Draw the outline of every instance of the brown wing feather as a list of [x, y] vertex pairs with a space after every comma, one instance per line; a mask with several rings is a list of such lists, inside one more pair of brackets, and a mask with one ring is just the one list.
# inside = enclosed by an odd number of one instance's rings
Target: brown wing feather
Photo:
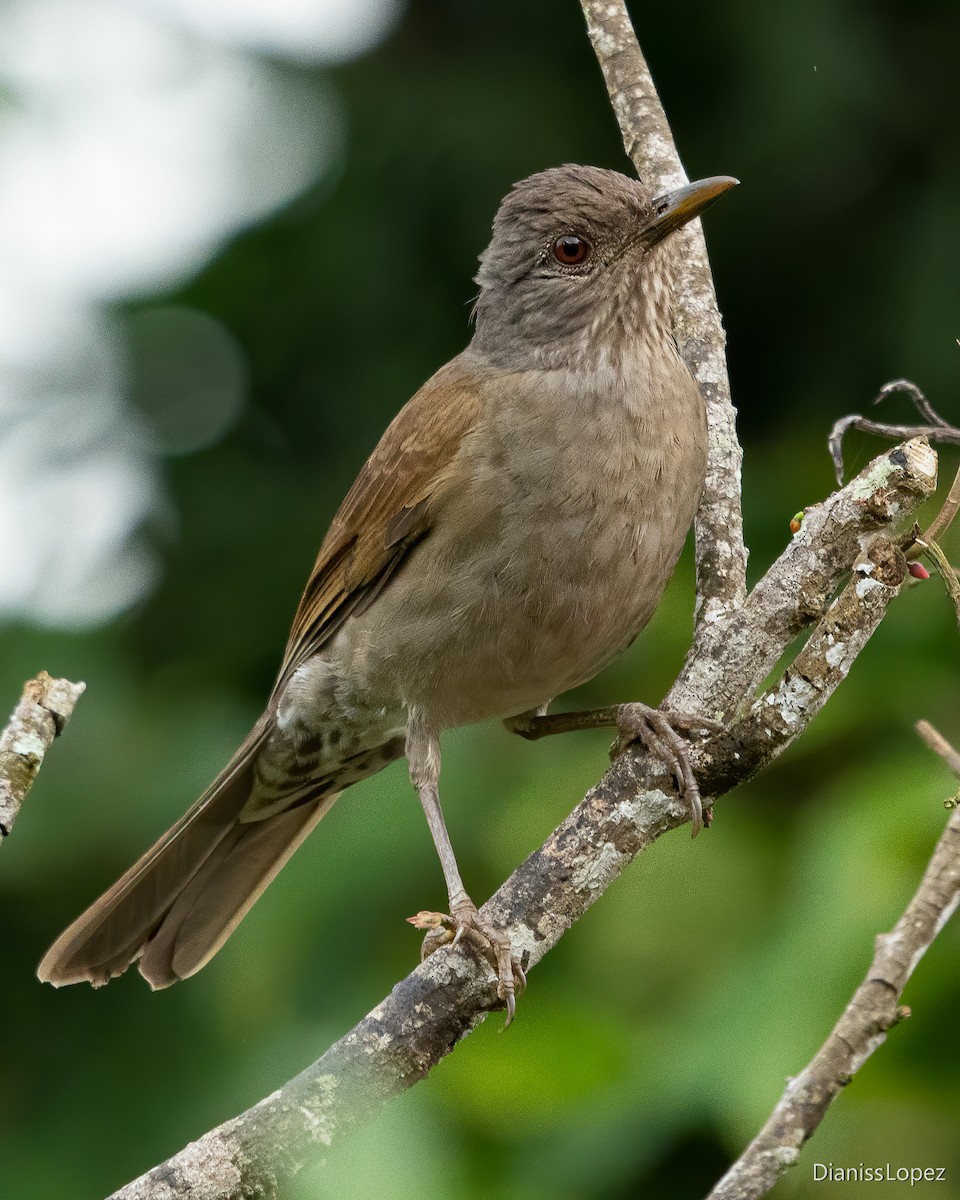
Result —
[[442, 490], [462, 441], [477, 421], [482, 396], [460, 355], [430, 378], [394, 419], [365, 464], [332, 521], [297, 609], [274, 694], [286, 683], [297, 666], [319, 650], [347, 618], [370, 602], [386, 583], [410, 547], [429, 531], [431, 500]]

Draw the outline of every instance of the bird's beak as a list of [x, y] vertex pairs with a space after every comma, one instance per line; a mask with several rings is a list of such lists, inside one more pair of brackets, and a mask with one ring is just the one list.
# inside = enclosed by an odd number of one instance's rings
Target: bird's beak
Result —
[[727, 176], [716, 176], [693, 182], [658, 197], [653, 203], [654, 216], [642, 231], [637, 240], [650, 247], [656, 244], [669, 234], [699, 215], [721, 196], [739, 183], [737, 179]]

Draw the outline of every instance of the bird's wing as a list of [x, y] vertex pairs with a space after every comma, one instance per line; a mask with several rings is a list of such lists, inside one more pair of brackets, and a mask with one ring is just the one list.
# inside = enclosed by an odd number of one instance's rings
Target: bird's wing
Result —
[[363, 610], [386, 585], [410, 548], [429, 533], [432, 501], [444, 490], [463, 440], [476, 425], [482, 406], [482, 391], [473, 372], [467, 370], [461, 354], [430, 378], [393, 420], [358, 475], [331, 523], [298, 606], [273, 696], [277, 696], [297, 668], [321, 648], [349, 616]]

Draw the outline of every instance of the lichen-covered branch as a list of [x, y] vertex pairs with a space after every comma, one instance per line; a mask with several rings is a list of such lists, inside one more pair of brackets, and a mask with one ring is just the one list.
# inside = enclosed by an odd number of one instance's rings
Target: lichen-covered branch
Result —
[[[938, 842], [919, 888], [892, 932], [878, 937], [873, 962], [832, 1032], [806, 1068], [790, 1081], [767, 1123], [710, 1194], [707, 1200], [753, 1200], [770, 1192], [780, 1175], [797, 1160], [801, 1148], [814, 1132], [833, 1100], [872, 1054], [884, 1042], [888, 1031], [910, 1012], [900, 1005], [900, 998], [919, 961], [960, 903], [960, 810], [955, 810]], [[960, 756], [940, 738], [950, 753], [943, 757], [960, 766]]]
[[[743, 540], [740, 486], [742, 451], [737, 437], [725, 356], [725, 338], [700, 220], [695, 220], [673, 237], [678, 276], [674, 320], [679, 351], [696, 379], [706, 400], [709, 430], [709, 452], [706, 484], [696, 523], [697, 559], [697, 613], [699, 632], [737, 606], [746, 594], [746, 551]], [[642, 180], [657, 193], [686, 183], [687, 179], [665, 114], [623, 0], [581, 0], [590, 39], [596, 53], [627, 152]], [[691, 657], [699, 654], [698, 635], [694, 636]], [[717, 164], [716, 173], [722, 173], [724, 164]]]
[[[842, 483], [843, 469], [843, 442], [846, 432], [851, 428], [896, 440], [919, 437], [935, 442], [960, 445], [960, 429], [951, 425], [940, 415], [917, 385], [906, 379], [898, 379], [883, 386], [874, 401], [877, 405], [894, 393], [906, 393], [925, 423], [921, 425], [878, 423], [857, 414], [848, 415], [835, 422], [828, 443], [838, 483]], [[948, 529], [960, 511], [960, 468], [938, 513], [922, 533], [918, 530], [909, 554], [913, 560], [926, 556], [936, 567], [953, 602], [960, 622], [960, 579], [936, 541]]]
[[51, 677], [44, 671], [25, 684], [22, 696], [0, 737], [0, 845], [11, 831], [27, 793], [35, 780], [46, 751], [53, 740], [64, 728], [85, 685]]
[[[158, 1168], [116, 1193], [112, 1200], [227, 1200], [275, 1194], [276, 1181], [289, 1175], [394, 1096], [421, 1079], [497, 1005], [495, 977], [487, 965], [462, 948], [447, 948], [433, 955], [393, 989], [389, 997], [302, 1074], [243, 1115], [215, 1129]], [[877, 458], [835, 498], [808, 511], [809, 534], [792, 540], [765, 580], [769, 601], [754, 604], [755, 625], [752, 640], [776, 642], [778, 658], [799, 627], [777, 611], [777, 597], [785, 597], [790, 580], [801, 593], [806, 572], [813, 572], [818, 590], [827, 588], [847, 550], [854, 575], [827, 610], [789, 670], [725, 732], [707, 732], [691, 748], [692, 763], [704, 795], [715, 798], [751, 776], [800, 735], [845, 676], [906, 577], [906, 561], [894, 535], [936, 485], [936, 457], [919, 441]], [[515, 949], [532, 969], [640, 851], [690, 818], [666, 767], [638, 750], [622, 755], [544, 845], [520, 866], [482, 909], [495, 925], [508, 929]], [[709, 680], [713, 694], [739, 694], [744, 688], [741, 642], [730, 638], [716, 648], [711, 667], [718, 679], [730, 670], [738, 676], [735, 687]], [[791, 597], [791, 611], [807, 610]]]
[[820, 504], [806, 508], [800, 530], [743, 602], [722, 621], [702, 629], [698, 654], [691, 656], [665, 699], [668, 708], [727, 720], [753, 699], [757, 688], [772, 670], [789, 644], [823, 615], [837, 587], [860, 554], [864, 543], [881, 529], [900, 526], [936, 485], [937, 457], [923, 438], [916, 438], [878, 458], [839, 491]]

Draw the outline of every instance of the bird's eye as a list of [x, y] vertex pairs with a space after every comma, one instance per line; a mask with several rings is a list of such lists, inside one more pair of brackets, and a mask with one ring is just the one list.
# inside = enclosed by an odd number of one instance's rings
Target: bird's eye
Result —
[[592, 248], [589, 242], [579, 236], [567, 235], [559, 238], [553, 243], [552, 250], [553, 256], [561, 265], [568, 266], [580, 265], [589, 257]]

